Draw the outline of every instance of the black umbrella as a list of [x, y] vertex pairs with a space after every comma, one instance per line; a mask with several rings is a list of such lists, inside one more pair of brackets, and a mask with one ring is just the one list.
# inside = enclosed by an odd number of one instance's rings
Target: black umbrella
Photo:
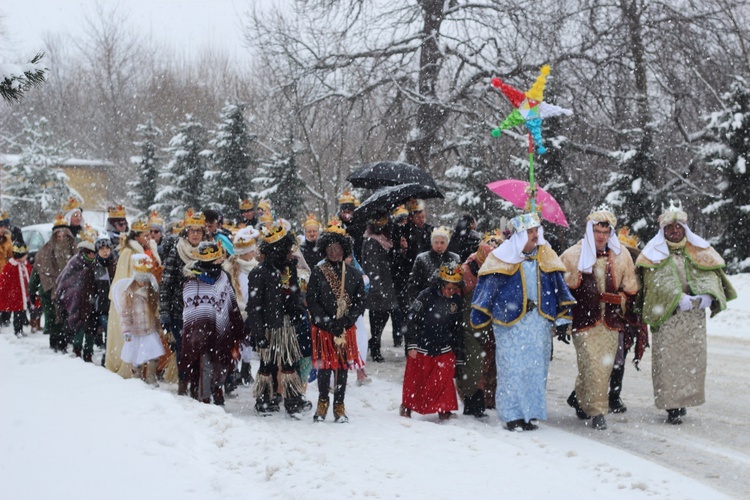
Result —
[[360, 168], [349, 176], [347, 180], [356, 188], [377, 189], [388, 186], [393, 186], [411, 183], [417, 183], [425, 186], [429, 186], [438, 191], [438, 187], [433, 178], [424, 170], [416, 166], [404, 163], [384, 161], [384, 162], [369, 163]]
[[385, 187], [378, 190], [365, 200], [353, 213], [354, 221], [359, 222], [364, 222], [383, 212], [389, 212], [399, 205], [412, 198], [424, 199], [435, 198], [444, 198], [443, 194], [436, 188], [428, 185], [424, 185], [417, 183], [410, 183], [401, 185]]

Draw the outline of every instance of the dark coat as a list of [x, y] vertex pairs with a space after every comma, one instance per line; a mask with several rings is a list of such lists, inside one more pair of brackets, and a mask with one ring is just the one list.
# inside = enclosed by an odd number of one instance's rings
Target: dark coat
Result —
[[447, 251], [442, 254], [437, 254], [433, 249], [418, 255], [415, 261], [409, 278], [408, 291], [410, 299], [413, 300], [423, 290], [429, 286], [435, 273], [444, 263], [451, 262], [460, 263], [458, 254]]
[[183, 268], [187, 263], [183, 261], [179, 254], [176, 243], [172, 248], [166, 260], [159, 292], [160, 296], [160, 317], [163, 324], [174, 321], [178, 322], [182, 321], [184, 304], [183, 297], [183, 290], [184, 284], [187, 279], [183, 272]]
[[262, 262], [251, 271], [248, 276], [248, 294], [246, 307], [247, 317], [245, 324], [247, 332], [253, 343], [266, 336], [266, 331], [270, 329], [276, 330], [283, 328], [283, 320], [285, 315], [289, 315], [292, 323], [297, 324], [303, 321], [304, 310], [301, 291], [297, 285], [296, 259], [286, 264], [290, 271], [289, 286], [283, 286], [281, 272], [266, 261]]
[[[337, 307], [336, 298], [319, 265], [313, 268], [306, 296], [311, 324], [325, 331], [336, 334], [353, 326], [359, 316], [363, 314], [365, 307], [365, 293], [362, 275], [353, 266], [346, 264], [346, 272], [344, 288], [351, 301], [349, 309], [340, 319], [336, 319]], [[332, 264], [327, 261], [322, 266], [331, 266], [339, 278], [341, 275], [341, 264]]]
[[367, 308], [374, 311], [391, 311], [398, 306], [392, 275], [392, 252], [384, 248], [377, 240], [368, 237], [364, 241], [362, 249], [362, 258], [360, 262], [364, 271], [370, 281], [370, 287], [366, 301]]
[[322, 260], [325, 258], [325, 252], [321, 250], [316, 250], [316, 243], [311, 243], [305, 239], [299, 246], [301, 252], [306, 262], [311, 269], [315, 266]]
[[95, 276], [95, 269], [96, 261], [87, 259], [79, 251], [68, 263], [58, 277], [56, 286], [57, 300], [67, 313], [67, 321], [71, 331], [76, 332], [80, 330], [95, 327], [96, 313], [96, 296], [97, 290]]
[[433, 285], [421, 292], [411, 305], [408, 317], [408, 329], [406, 333], [406, 341], [407, 349], [414, 349], [428, 356], [435, 356], [453, 351], [459, 364], [464, 360], [463, 347], [463, 330], [461, 325], [463, 302], [460, 295], [455, 295], [449, 298], [444, 297], [438, 286]]
[[462, 234], [454, 234], [449, 243], [448, 247], [448, 251], [458, 254], [461, 262], [465, 262], [469, 256], [477, 251], [482, 238], [481, 234], [474, 230], [465, 229]]
[[108, 315], [110, 307], [109, 292], [112, 279], [115, 275], [117, 263], [117, 259], [112, 253], [105, 266], [98, 257], [94, 268], [97, 292], [96, 293], [96, 311], [97, 315]]

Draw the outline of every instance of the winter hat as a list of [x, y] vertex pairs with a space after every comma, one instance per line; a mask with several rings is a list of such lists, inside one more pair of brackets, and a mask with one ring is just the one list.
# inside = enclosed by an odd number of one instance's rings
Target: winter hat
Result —
[[79, 231], [78, 236], [81, 239], [77, 246], [79, 248], [89, 250], [95, 253], [96, 249], [95, 246], [95, 242], [97, 237], [97, 233], [89, 224], [85, 224], [81, 231]]
[[95, 251], [99, 252], [98, 251], [100, 248], [105, 247], [112, 248], [112, 243], [109, 237], [100, 237], [96, 239], [95, 244]]
[[17, 259], [21, 258], [28, 253], [28, 247], [22, 243], [14, 240], [12, 247], [13, 259]]

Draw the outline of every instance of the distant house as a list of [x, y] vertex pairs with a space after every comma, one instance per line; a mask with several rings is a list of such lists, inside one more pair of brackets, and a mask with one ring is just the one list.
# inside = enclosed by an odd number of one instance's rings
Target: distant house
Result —
[[[106, 211], [108, 197], [108, 188], [110, 177], [110, 171], [116, 166], [112, 162], [100, 160], [89, 160], [72, 158], [63, 162], [56, 167], [62, 170], [69, 178], [68, 185], [78, 193], [82, 199], [84, 211], [97, 212]], [[0, 167], [4, 165], [12, 165], [18, 162], [20, 155], [6, 154], [0, 154]]]

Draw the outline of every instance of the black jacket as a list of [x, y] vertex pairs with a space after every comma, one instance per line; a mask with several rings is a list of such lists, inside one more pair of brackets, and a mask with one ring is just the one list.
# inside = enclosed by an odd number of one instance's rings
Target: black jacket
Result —
[[311, 243], [305, 239], [299, 246], [301, 252], [306, 262], [311, 269], [316, 266], [319, 262], [325, 258], [325, 252], [316, 250], [316, 243]]
[[377, 240], [368, 237], [363, 241], [361, 266], [368, 277], [370, 281], [370, 288], [367, 295], [366, 303], [368, 309], [376, 311], [390, 311], [396, 308], [398, 304], [396, 299], [396, 295], [392, 275], [392, 256], [391, 251], [385, 249]]
[[298, 285], [298, 279], [295, 260], [286, 264], [290, 274], [288, 285], [283, 285], [281, 272], [266, 261], [262, 262], [251, 271], [248, 276], [248, 288], [246, 330], [254, 341], [266, 337], [266, 329], [282, 329], [284, 316], [288, 315], [293, 324], [301, 322], [304, 311], [301, 292]]
[[419, 352], [431, 356], [435, 356], [452, 351], [456, 354], [457, 364], [462, 364], [464, 359], [462, 334], [463, 330], [461, 325], [463, 301], [459, 294], [449, 298], [445, 298], [437, 286], [431, 286], [421, 292], [411, 305], [408, 317], [408, 329], [405, 336], [407, 349], [415, 349]]
[[182, 270], [186, 264], [180, 256], [176, 244], [175, 244], [164, 262], [164, 270], [159, 291], [160, 299], [160, 305], [159, 309], [161, 322], [165, 324], [173, 321], [178, 322], [182, 321], [184, 304], [183, 297], [183, 287], [187, 278]]
[[[339, 334], [353, 325], [359, 316], [363, 314], [365, 307], [365, 295], [364, 284], [361, 273], [351, 265], [346, 264], [346, 272], [344, 288], [351, 301], [351, 305], [342, 318], [336, 320], [337, 302], [334, 294], [320, 267], [316, 266], [312, 268], [312, 272], [306, 295], [307, 304], [310, 315], [310, 322], [315, 326], [330, 333]], [[327, 261], [322, 266], [331, 266], [339, 279], [341, 275], [341, 264], [332, 264]]]
[[408, 292], [410, 300], [416, 298], [419, 293], [430, 285], [434, 274], [440, 267], [443, 263], [452, 262], [460, 263], [458, 254], [447, 251], [442, 254], [437, 254], [433, 249], [418, 255], [414, 263], [409, 279], [408, 288]]

